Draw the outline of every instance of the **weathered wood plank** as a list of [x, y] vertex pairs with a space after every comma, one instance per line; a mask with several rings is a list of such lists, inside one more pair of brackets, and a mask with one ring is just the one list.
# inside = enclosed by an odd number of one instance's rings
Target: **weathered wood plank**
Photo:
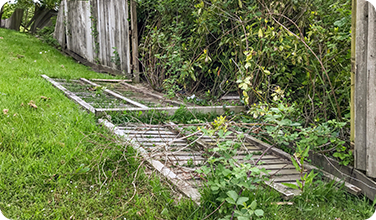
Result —
[[144, 143], [149, 142], [153, 142], [157, 144], [162, 143], [171, 143], [169, 144], [176, 143], [186, 143], [186, 141], [185, 140], [181, 140], [174, 138], [142, 138], [135, 136], [137, 137], [132, 137], [132, 135], [131, 135], [127, 137], [129, 137], [136, 141]]
[[57, 88], [64, 92], [65, 95], [77, 103], [90, 112], [95, 113], [95, 108], [77, 96], [73, 93], [68, 90], [52, 79], [45, 75], [41, 75], [41, 76], [52, 84]]
[[368, 25], [367, 60], [367, 88], [366, 123], [366, 133], [367, 131], [366, 140], [366, 168], [367, 166], [366, 172], [368, 176], [375, 178], [376, 176], [376, 15], [375, 8], [368, 2]]
[[65, 36], [66, 38], [66, 32], [64, 23], [65, 21], [65, 11], [64, 13], [65, 7], [65, 1], [61, 1], [61, 3], [59, 7], [61, 11], [60, 14], [59, 12], [57, 17], [54, 34], [54, 38], [56, 39], [63, 49], [66, 47]]
[[137, 17], [137, 3], [134, 1], [136, 0], [130, 0], [131, 23], [132, 35], [131, 34], [132, 43], [132, 58], [133, 76], [136, 83], [139, 83], [140, 80], [139, 73], [138, 48], [138, 36]]
[[[168, 113], [169, 115], [173, 115], [180, 107], [159, 107], [155, 108], [116, 108], [108, 109], [100, 108], [96, 109], [96, 116], [100, 116], [107, 112], [123, 112], [125, 111], [129, 112], [133, 112], [134, 111], [139, 112], [158, 111], [164, 111]], [[191, 106], [187, 107], [187, 109], [193, 112], [198, 112], [206, 114], [207, 113], [215, 113], [220, 115], [225, 113], [227, 111], [241, 112], [245, 110], [246, 109], [242, 106], [225, 106], [227, 107], [221, 106]]]
[[151, 130], [152, 129], [148, 130], [136, 130], [137, 128], [134, 130], [124, 130], [125, 133], [133, 134], [148, 135], [160, 135], [158, 134], [165, 135], [175, 135], [174, 133], [169, 131], [165, 131]]
[[109, 83], [113, 83], [128, 82], [132, 82], [132, 80], [126, 80], [110, 79], [90, 79], [90, 81], [105, 82]]
[[[142, 104], [127, 98], [110, 90], [106, 89], [103, 90], [103, 91], [115, 97], [123, 100], [135, 106], [137, 106], [144, 109], [148, 109], [150, 108]], [[93, 86], [95, 86], [99, 87], [101, 86], [97, 84], [86, 79], [82, 78], [80, 80], [84, 82]]]
[[366, 118], [367, 110], [366, 112], [367, 103], [366, 105], [367, 97], [367, 60], [368, 52], [367, 54], [368, 31], [368, 3], [364, 0], [358, 0], [357, 9], [356, 39], [356, 58], [355, 101], [355, 149], [354, 153], [355, 161], [355, 168], [362, 170], [366, 170], [367, 155], [366, 148], [366, 136], [367, 132], [366, 123]]

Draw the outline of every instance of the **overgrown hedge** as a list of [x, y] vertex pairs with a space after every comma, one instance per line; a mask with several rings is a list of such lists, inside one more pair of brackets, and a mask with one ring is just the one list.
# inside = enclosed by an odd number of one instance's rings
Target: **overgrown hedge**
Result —
[[267, 0], [208, 0], [204, 1], [196, 0], [191, 1], [181, 0], [139, 0], [138, 12], [141, 37], [141, 60], [145, 77], [154, 88], [173, 94], [179, 91], [190, 93], [205, 92], [207, 97], [215, 98], [230, 92], [237, 92], [243, 96], [248, 104], [260, 101], [268, 101], [273, 98], [272, 94], [282, 90], [287, 103], [296, 102], [308, 124], [335, 118], [340, 119], [349, 113], [350, 74], [350, 54], [351, 0], [283, 0], [279, 1]]

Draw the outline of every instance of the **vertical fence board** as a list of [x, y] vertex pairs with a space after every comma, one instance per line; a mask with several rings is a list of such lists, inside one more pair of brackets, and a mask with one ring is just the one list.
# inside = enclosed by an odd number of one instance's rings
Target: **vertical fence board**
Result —
[[116, 21], [114, 6], [114, 0], [109, 0], [108, 7], [108, 31], [109, 29], [108, 34], [110, 45], [110, 52], [109, 54], [110, 60], [114, 60], [115, 61], [110, 63], [111, 67], [116, 68], [115, 57], [115, 51], [118, 51], [118, 48], [116, 48], [115, 41], [115, 36], [114, 31], [115, 33], [115, 27], [114, 29], [115, 22], [110, 22], [112, 21]]
[[98, 0], [98, 24], [99, 40], [98, 38], [99, 44], [99, 54], [98, 59], [99, 57], [99, 61], [102, 65], [106, 65], [105, 60], [105, 53], [104, 48], [106, 47], [105, 42], [106, 44], [105, 37], [105, 30], [104, 15], [104, 11], [103, 7], [104, 3], [102, 0]]
[[91, 13], [91, 9], [92, 5], [90, 1], [88, 1], [84, 6], [84, 23], [86, 24], [85, 33], [85, 41], [82, 43], [86, 43], [86, 59], [90, 62], [94, 62], [94, 48], [92, 30]]
[[139, 83], [140, 79], [139, 78], [139, 68], [138, 53], [139, 55], [138, 48], [138, 36], [137, 17], [137, 6], [135, 0], [130, 0], [131, 21], [131, 26], [132, 32], [131, 36], [132, 46], [132, 66], [133, 72], [134, 82]]
[[356, 62], [355, 97], [355, 154], [354, 152], [355, 160], [355, 168], [362, 170], [366, 170], [366, 127], [366, 118], [367, 80], [367, 47], [368, 19], [368, 3], [364, 0], [358, 0], [357, 9], [356, 39]]
[[368, 2], [368, 40], [367, 49], [368, 53], [367, 58], [367, 79], [368, 83], [367, 92], [368, 90], [367, 99], [367, 114], [366, 121], [367, 135], [366, 139], [367, 164], [366, 174], [371, 177], [376, 177], [376, 17], [375, 8]]
[[62, 1], [60, 6], [60, 10], [64, 11], [58, 14], [55, 27], [54, 36], [54, 37], [62, 48], [64, 49], [66, 45], [65, 42], [66, 39], [64, 38], [66, 37], [65, 32], [65, 24], [64, 26], [65, 16], [64, 12], [65, 8], [65, 3], [66, 2]]

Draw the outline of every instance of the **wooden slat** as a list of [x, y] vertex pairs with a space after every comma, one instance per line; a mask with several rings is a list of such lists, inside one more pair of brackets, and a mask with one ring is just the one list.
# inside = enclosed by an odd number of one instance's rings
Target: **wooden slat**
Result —
[[90, 81], [103, 82], [109, 83], [113, 83], [128, 82], [132, 82], [132, 80], [127, 80], [111, 79], [90, 79]]
[[179, 140], [175, 138], [144, 138], [128, 136], [129, 137], [136, 141], [144, 143], [146, 142], [161, 143], [167, 143], [171, 144], [176, 143], [185, 143], [186, 145], [186, 141], [184, 140]]
[[368, 12], [369, 16], [368, 27], [367, 57], [367, 83], [368, 81], [367, 90], [367, 101], [366, 110], [367, 108], [366, 117], [366, 150], [366, 172], [369, 177], [376, 178], [376, 146], [375, 148], [376, 140], [376, 15], [375, 8], [368, 2]]
[[148, 139], [146, 138], [151, 138], [155, 139], [158, 138], [163, 140], [167, 138], [168, 139], [175, 139], [179, 137], [175, 134], [147, 134], [143, 133], [145, 134], [140, 133], [134, 134], [128, 133], [130, 137], [141, 138], [141, 139], [143, 138]]
[[73, 93], [68, 90], [52, 79], [45, 75], [41, 75], [41, 76], [52, 84], [57, 88], [64, 92], [65, 95], [77, 103], [90, 112], [95, 113], [95, 108], [77, 96]]
[[165, 131], [151, 130], [124, 130], [125, 133], [136, 135], [144, 135], [142, 136], [149, 135], [175, 135], [175, 134], [169, 131]]
[[287, 187], [280, 183], [275, 183], [271, 181], [267, 181], [264, 183], [268, 185], [277, 191], [282, 194], [283, 198], [287, 200], [288, 199], [290, 199], [297, 195], [300, 195], [300, 191], [298, 190], [294, 190]]
[[368, 7], [369, 3], [364, 0], [358, 0], [357, 7], [357, 13], [356, 36], [356, 58], [355, 101], [355, 149], [354, 153], [355, 161], [355, 168], [362, 170], [366, 170], [367, 155], [366, 150], [366, 137], [367, 131], [366, 124], [367, 88], [367, 47], [368, 35]]
[[[142, 145], [149, 147], [159, 147], [164, 146], [167, 144], [165, 143], [155, 143], [147, 142], [143, 142]], [[186, 146], [186, 143], [182, 143], [176, 142], [178, 143], [173, 143], [170, 145], [168, 145], [169, 149], [176, 148], [178, 148], [180, 146]]]
[[[99, 116], [103, 115], [107, 112], [125, 112], [123, 111], [131, 112], [135, 111], [138, 112], [142, 112], [144, 113], [150, 111], [164, 111], [168, 113], [169, 115], [173, 115], [180, 107], [158, 107], [156, 108], [107, 108], [109, 109], [101, 108], [97, 108], [96, 111], [96, 115]], [[206, 114], [207, 113], [215, 113], [221, 115], [225, 113], [227, 111], [233, 111], [237, 113], [241, 112], [245, 110], [244, 106], [225, 106], [227, 107], [221, 106], [194, 106], [196, 107], [188, 106], [187, 109], [194, 112], [198, 112]]]
[[[199, 156], [180, 156], [167, 154], [167, 155], [169, 158], [169, 160], [174, 161], [186, 161], [190, 160], [197, 161], [201, 161], [201, 162], [206, 160], [206, 158]], [[152, 157], [156, 159], [159, 158], [163, 159], [167, 156], [161, 155], [157, 156]]]
[[[137, 106], [144, 109], [148, 109], [150, 108], [142, 104], [127, 98], [110, 90], [106, 89], [103, 90], [103, 91], [115, 97], [123, 100], [135, 106]], [[80, 80], [84, 82], [93, 86], [95, 86], [99, 87], [101, 86], [97, 84], [86, 79], [82, 78]]]

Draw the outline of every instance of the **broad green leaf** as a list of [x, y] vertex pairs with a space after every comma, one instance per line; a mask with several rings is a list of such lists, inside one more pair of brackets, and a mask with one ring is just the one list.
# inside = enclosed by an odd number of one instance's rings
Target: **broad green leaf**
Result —
[[228, 169], [224, 169], [222, 172], [222, 173], [224, 176], [228, 176], [231, 172], [232, 171]]
[[226, 201], [230, 204], [236, 205], [235, 204], [235, 202], [232, 198], [228, 197], [227, 196]]
[[255, 199], [251, 204], [250, 207], [252, 210], [255, 210], [257, 206], [257, 203]]
[[238, 196], [238, 195], [235, 191], [231, 190], [232, 191], [228, 191], [226, 194], [235, 201], [234, 202], [237, 200]]
[[254, 212], [255, 215], [259, 217], [264, 215], [264, 211], [260, 209], [256, 209]]
[[242, 204], [246, 202], [250, 199], [247, 197], [242, 197], [238, 198], [238, 199], [236, 203], [238, 205], [244, 205]]

